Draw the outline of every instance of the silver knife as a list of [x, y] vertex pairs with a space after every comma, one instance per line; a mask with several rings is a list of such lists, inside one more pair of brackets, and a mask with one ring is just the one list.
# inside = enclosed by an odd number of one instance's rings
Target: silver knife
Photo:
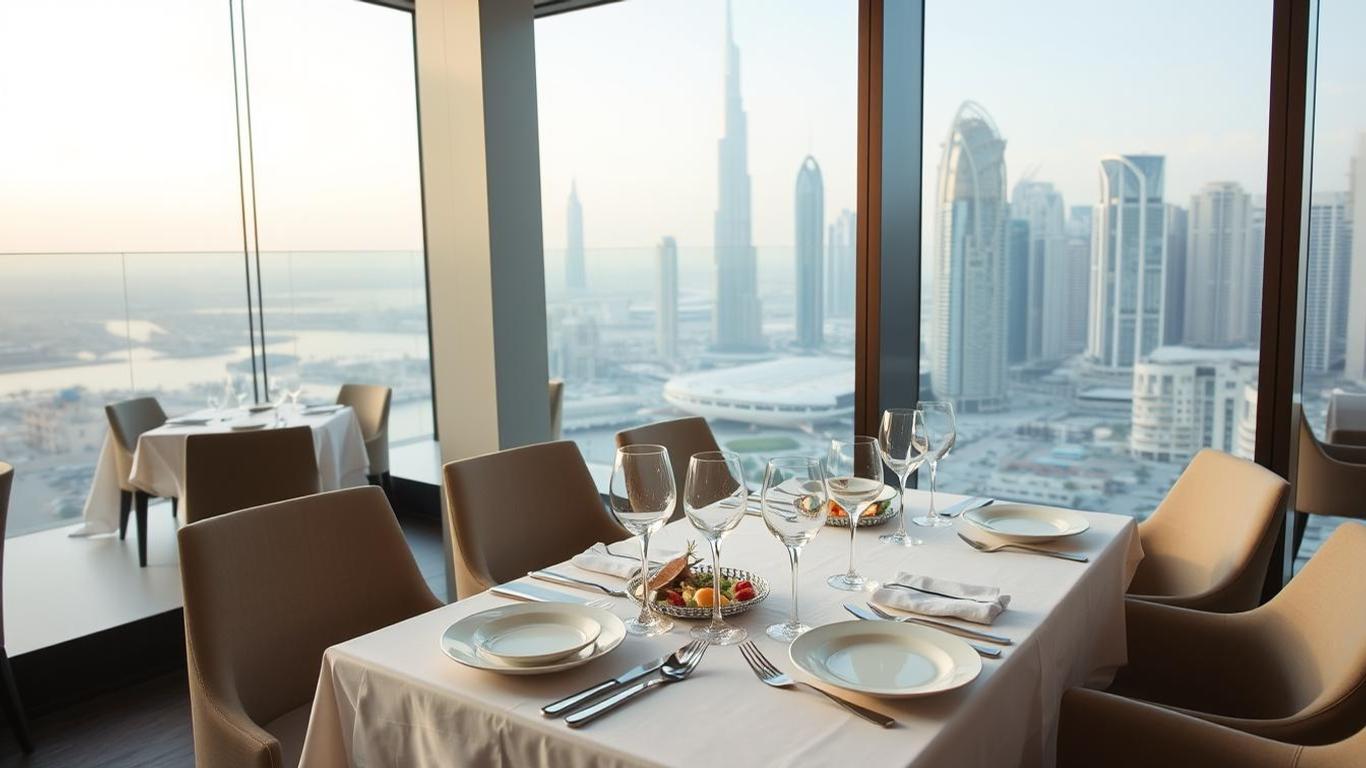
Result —
[[883, 612], [869, 602], [867, 609], [846, 602], [844, 607], [852, 613], [858, 611], [871, 614], [887, 620], [899, 621], [911, 623], [919, 623], [974, 639], [1005, 645], [1012, 645], [1014, 641], [1007, 637], [920, 616], [901, 616]]
[[588, 599], [527, 583], [513, 582], [492, 587], [489, 591], [500, 596], [518, 600], [536, 602], [554, 602], [578, 604], [588, 604]]
[[[864, 610], [850, 603], [845, 603], [844, 606], [847, 611], [856, 617], [862, 620], [890, 620], [872, 613]], [[996, 648], [992, 648], [969, 642], [968, 645], [981, 655], [990, 658], [1000, 658], [1001, 654], [1001, 650]]]
[[988, 506], [994, 502], [994, 499], [987, 497], [969, 497], [950, 506], [937, 514], [943, 517], [955, 517], [972, 510]]
[[558, 717], [582, 703], [589, 701], [617, 688], [631, 683], [659, 669], [670, 656], [666, 653], [663, 657], [643, 663], [618, 676], [602, 682], [545, 706], [541, 710], [545, 717]]
[[586, 580], [580, 579], [556, 572], [545, 570], [528, 572], [528, 577], [570, 587], [594, 589], [602, 593], [615, 597], [628, 597], [626, 590], [611, 587]]

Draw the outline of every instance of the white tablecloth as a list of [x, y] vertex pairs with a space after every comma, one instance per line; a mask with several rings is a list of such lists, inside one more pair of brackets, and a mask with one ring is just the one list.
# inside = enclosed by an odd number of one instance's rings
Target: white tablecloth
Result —
[[[365, 484], [368, 462], [363, 436], [353, 409], [346, 407], [334, 412], [314, 415], [292, 414], [283, 420], [285, 426], [311, 426], [320, 477], [320, 488], [324, 491]], [[189, 426], [166, 425], [144, 433], [139, 439], [134, 455], [130, 480], [135, 486], [157, 497], [182, 497], [186, 439], [188, 435], [229, 431], [232, 423], [239, 420], [274, 419], [272, 412], [249, 417], [239, 410], [227, 422]], [[70, 535], [75, 536], [90, 536], [117, 531], [119, 522], [119, 482], [113, 434], [107, 431], [84, 510], [84, 526]]]
[[[685, 644], [691, 623], [681, 621], [663, 638], [629, 638], [610, 655], [574, 671], [538, 677], [506, 677], [461, 666], [443, 655], [437, 643], [444, 629], [459, 618], [509, 601], [486, 592], [331, 648], [325, 654], [303, 754], [303, 766], [620, 766], [659, 765], [716, 768], [723, 766], [1035, 766], [1052, 764], [1059, 699], [1066, 688], [1104, 680], [1126, 660], [1123, 594], [1142, 554], [1134, 522], [1127, 517], [1090, 513], [1091, 530], [1058, 547], [1091, 554], [1089, 565], [1025, 554], [975, 552], [957, 539], [952, 528], [914, 529], [929, 543], [913, 549], [894, 548], [876, 541], [882, 527], [859, 532], [859, 571], [881, 580], [900, 570], [1001, 587], [1013, 596], [1009, 608], [989, 629], [1015, 639], [999, 660], [984, 659], [982, 676], [959, 691], [923, 699], [883, 701], [850, 693], [848, 697], [898, 718], [898, 726], [884, 730], [858, 719], [810, 691], [770, 689], [756, 679], [735, 647], [712, 647], [691, 680], [654, 691], [620, 711], [576, 731], [539, 713], [539, 707]], [[787, 554], [756, 517], [748, 517], [723, 544], [722, 563], [754, 570], [769, 579], [773, 592], [763, 605], [735, 619], [778, 667], [793, 673], [784, 645], [767, 638], [764, 627], [785, 617], [790, 605]], [[814, 625], [853, 619], [840, 606], [862, 596], [829, 588], [824, 580], [847, 564], [848, 531], [828, 527], [802, 552], [801, 618]], [[662, 547], [677, 548], [698, 535], [683, 520], [666, 527], [656, 538]], [[624, 617], [635, 613], [623, 598], [614, 612]], [[907, 494], [921, 504], [923, 494]]]

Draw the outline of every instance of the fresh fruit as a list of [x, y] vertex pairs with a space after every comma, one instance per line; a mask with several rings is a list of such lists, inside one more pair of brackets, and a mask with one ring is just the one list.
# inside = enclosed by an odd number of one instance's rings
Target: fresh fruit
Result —
[[[705, 587], [695, 591], [693, 599], [698, 607], [712, 607], [715, 590], [709, 587]], [[723, 593], [720, 597], [720, 603], [723, 607], [731, 602]]]
[[847, 513], [841, 505], [832, 501], [830, 504], [830, 510], [827, 516], [838, 518], [842, 518], [847, 517]]
[[755, 591], [751, 588], [737, 588], [733, 594], [733, 599], [737, 601], [743, 602], [754, 599], [756, 595]]
[[668, 590], [665, 594], [665, 599], [672, 605], [682, 607], [686, 605], [686, 602], [682, 593], [675, 590]]
[[747, 580], [740, 580], [734, 584], [733, 592], [737, 594], [743, 590], [748, 590], [752, 592], [754, 589], [753, 584]]

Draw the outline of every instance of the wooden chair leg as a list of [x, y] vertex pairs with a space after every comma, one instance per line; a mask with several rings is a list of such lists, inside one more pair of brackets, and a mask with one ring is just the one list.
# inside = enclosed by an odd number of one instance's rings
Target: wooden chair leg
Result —
[[33, 752], [34, 748], [27, 719], [14, 678], [10, 661], [6, 652], [0, 648], [0, 678], [3, 678], [3, 707], [7, 718], [24, 753], [29, 754]]
[[149, 495], [138, 490], [134, 495], [138, 532], [138, 550], [140, 567], [146, 567], [147, 563], [148, 519], [148, 509]]
[[125, 540], [127, 528], [132, 507], [133, 495], [132, 491], [120, 490], [120, 521], [119, 536], [120, 540]]

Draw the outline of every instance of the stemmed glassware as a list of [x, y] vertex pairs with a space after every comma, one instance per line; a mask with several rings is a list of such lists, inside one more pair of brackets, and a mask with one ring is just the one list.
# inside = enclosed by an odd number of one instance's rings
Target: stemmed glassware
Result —
[[648, 587], [650, 578], [648, 552], [650, 535], [664, 525], [672, 514], [677, 496], [673, 472], [667, 450], [661, 445], [639, 444], [622, 447], [617, 450], [609, 487], [610, 510], [624, 528], [641, 537], [641, 609], [639, 615], [625, 623], [628, 632], [635, 635], [652, 636], [668, 632], [674, 622], [652, 610], [653, 601]]
[[823, 528], [829, 509], [829, 496], [824, 469], [819, 460], [801, 457], [778, 457], [768, 461], [761, 493], [762, 516], [770, 532], [784, 544], [788, 551], [792, 572], [792, 605], [789, 621], [772, 624], [765, 630], [774, 640], [789, 642], [811, 628], [798, 620], [798, 564], [800, 550]]
[[956, 440], [956, 421], [952, 403], [945, 401], [919, 401], [916, 408], [922, 412], [926, 435], [930, 450], [925, 460], [930, 465], [930, 505], [926, 514], [913, 519], [914, 523], [923, 526], [949, 526], [953, 523], [948, 517], [937, 515], [935, 494], [938, 463], [944, 459], [954, 447]]
[[693, 628], [691, 637], [717, 645], [729, 645], [741, 643], [749, 636], [744, 629], [726, 624], [721, 617], [721, 575], [719, 563], [721, 539], [736, 527], [744, 517], [748, 495], [739, 455], [726, 451], [710, 451], [694, 454], [690, 460], [685, 482], [684, 511], [691, 523], [709, 541], [713, 563], [713, 579], [712, 620], [707, 626]]
[[883, 415], [879, 432], [879, 445], [882, 461], [898, 480], [898, 513], [899, 524], [896, 532], [879, 536], [881, 541], [899, 546], [915, 546], [924, 542], [907, 534], [906, 523], [905, 493], [908, 477], [920, 467], [929, 455], [929, 445], [925, 429], [924, 412], [913, 409], [887, 409]]
[[850, 559], [848, 572], [828, 577], [827, 583], [833, 588], [846, 591], [859, 591], [865, 588], [867, 580], [855, 571], [855, 547], [857, 520], [862, 511], [860, 507], [874, 500], [882, 490], [883, 469], [877, 439], [867, 436], [856, 436], [851, 440], [832, 439], [826, 461], [826, 469], [830, 497], [846, 511], [850, 532]]

